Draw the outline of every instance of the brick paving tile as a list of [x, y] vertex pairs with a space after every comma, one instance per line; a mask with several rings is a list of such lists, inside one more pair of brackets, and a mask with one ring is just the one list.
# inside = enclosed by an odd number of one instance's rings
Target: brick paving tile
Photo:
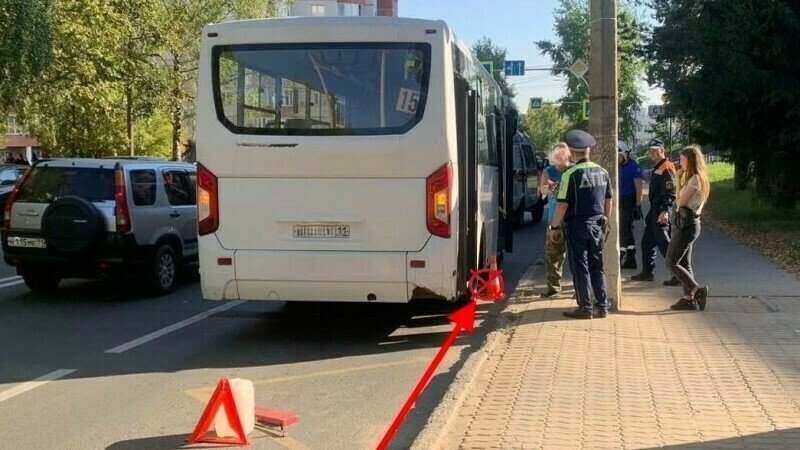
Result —
[[[667, 310], [675, 293], [659, 285], [629, 285], [624, 314], [614, 314], [602, 321], [562, 321], [561, 311], [574, 305], [572, 299], [543, 300], [521, 297], [507, 307], [517, 316], [507, 329], [508, 335], [487, 357], [455, 420], [464, 434], [444, 441], [459, 443], [451, 448], [476, 449], [627, 449], [677, 446], [682, 450], [693, 448], [800, 448], [800, 335], [794, 331], [800, 329], [800, 299], [770, 298], [783, 314], [770, 313], [760, 302], [743, 296], [716, 297], [705, 313], [675, 313]], [[543, 287], [537, 276], [534, 292]]]

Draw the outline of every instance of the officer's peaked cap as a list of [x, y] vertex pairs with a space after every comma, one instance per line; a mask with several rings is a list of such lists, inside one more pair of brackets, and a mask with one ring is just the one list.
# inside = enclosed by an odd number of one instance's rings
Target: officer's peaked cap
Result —
[[648, 144], [648, 148], [659, 148], [664, 149], [665, 147], [664, 142], [658, 139], [651, 139]]
[[590, 134], [582, 130], [576, 130], [571, 130], [566, 133], [564, 140], [572, 150], [581, 152], [590, 147], [594, 147], [596, 144], [596, 139]]

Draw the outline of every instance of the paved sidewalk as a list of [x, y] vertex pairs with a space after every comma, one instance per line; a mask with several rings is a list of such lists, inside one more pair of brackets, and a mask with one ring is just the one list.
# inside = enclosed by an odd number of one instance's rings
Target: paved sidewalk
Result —
[[[758, 254], [707, 228], [694, 251], [699, 281], [712, 287], [706, 312], [670, 312], [669, 307], [681, 294], [680, 289], [660, 285], [667, 276], [659, 256], [656, 283], [623, 282], [626, 294], [623, 312], [599, 320], [566, 320], [561, 313], [575, 304], [573, 299], [544, 301], [537, 298], [542, 286], [541, 266], [532, 267], [505, 313], [508, 319], [498, 344], [491, 347], [453, 421], [439, 441], [442, 448], [549, 448], [646, 448], [668, 446], [679, 448], [800, 448], [800, 283]], [[626, 271], [622, 276], [626, 279], [636, 272]]]

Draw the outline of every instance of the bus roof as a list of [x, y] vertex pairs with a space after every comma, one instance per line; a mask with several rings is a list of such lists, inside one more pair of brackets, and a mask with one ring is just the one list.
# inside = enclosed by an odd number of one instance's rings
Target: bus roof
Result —
[[376, 25], [415, 28], [433, 29], [447, 33], [448, 40], [452, 38], [452, 34], [445, 21], [407, 18], [385, 17], [333, 17], [302, 17], [266, 18], [225, 22], [207, 25], [204, 29], [204, 34], [211, 32], [221, 32], [243, 30], [268, 26], [278, 26], [307, 27], [311, 28], [320, 27], [352, 27]]

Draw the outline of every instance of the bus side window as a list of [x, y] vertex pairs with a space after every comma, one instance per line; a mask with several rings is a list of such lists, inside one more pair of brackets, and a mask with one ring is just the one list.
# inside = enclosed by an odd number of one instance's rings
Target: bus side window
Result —
[[498, 159], [497, 155], [498, 153], [496, 143], [497, 143], [496, 136], [496, 129], [495, 114], [488, 114], [485, 116], [487, 135], [487, 158], [489, 165], [496, 166], [498, 165]]

